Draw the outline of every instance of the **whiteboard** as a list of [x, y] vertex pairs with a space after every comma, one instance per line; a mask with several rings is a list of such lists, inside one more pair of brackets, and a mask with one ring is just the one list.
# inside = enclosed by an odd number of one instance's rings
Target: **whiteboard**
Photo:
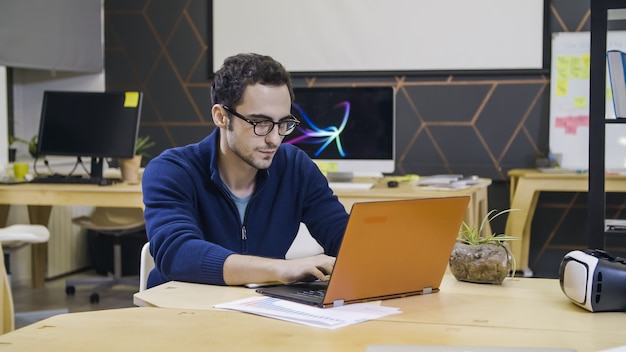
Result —
[[[549, 142], [551, 152], [562, 155], [561, 168], [586, 170], [588, 168], [589, 152], [589, 90], [590, 32], [566, 32], [562, 33], [553, 33], [552, 44], [552, 52], [550, 96], [550, 119]], [[606, 170], [621, 170], [626, 169], [626, 125], [620, 124], [606, 124], [605, 164]], [[626, 51], [626, 31], [610, 31], [607, 35], [607, 50], [616, 49]], [[607, 75], [606, 102], [606, 118], [615, 118], [609, 81]]]
[[239, 53], [253, 52], [272, 56], [283, 64], [290, 72], [385, 71], [521, 69], [543, 69], [544, 13], [544, 0], [300, 0], [213, 0], [213, 73], [219, 68], [226, 57]]

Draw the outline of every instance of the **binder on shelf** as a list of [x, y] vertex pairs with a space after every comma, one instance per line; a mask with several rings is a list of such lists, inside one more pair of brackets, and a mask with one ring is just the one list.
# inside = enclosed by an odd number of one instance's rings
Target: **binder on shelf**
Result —
[[618, 50], [609, 50], [606, 55], [607, 57], [607, 62], [609, 73], [609, 79], [612, 92], [612, 99], [616, 118], [626, 118], [626, 72], [625, 68], [626, 64], [626, 53]]

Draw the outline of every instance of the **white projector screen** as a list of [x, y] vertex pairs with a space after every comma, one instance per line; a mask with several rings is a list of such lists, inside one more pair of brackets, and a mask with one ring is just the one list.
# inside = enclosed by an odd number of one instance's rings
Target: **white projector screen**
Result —
[[0, 64], [9, 67], [77, 72], [102, 72], [104, 67], [103, 0], [0, 0]]
[[544, 0], [262, 0], [213, 0], [213, 73], [219, 68], [226, 57], [243, 52], [253, 52], [270, 55], [284, 64], [292, 72], [412, 71], [459, 70], [511, 70], [543, 68]]

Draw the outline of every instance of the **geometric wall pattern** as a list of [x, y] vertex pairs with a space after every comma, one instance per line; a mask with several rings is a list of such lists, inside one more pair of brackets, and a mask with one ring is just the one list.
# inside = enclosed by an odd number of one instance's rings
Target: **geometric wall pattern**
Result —
[[[333, 76], [293, 76], [295, 86], [339, 86], [378, 85], [394, 86], [397, 93], [397, 155], [396, 174], [416, 173], [421, 175], [444, 173], [474, 174], [494, 179], [489, 198], [490, 208], [508, 208], [508, 184], [507, 171], [514, 168], [533, 167], [536, 156], [547, 151], [549, 135], [549, 95], [550, 75], [547, 69], [531, 73], [509, 74], [400, 74]], [[145, 95], [140, 135], [150, 135], [157, 144], [150, 152], [153, 156], [167, 148], [199, 141], [214, 128], [210, 114], [210, 75], [207, 55], [211, 37], [207, 19], [210, 14], [210, 0], [106, 0], [105, 5], [105, 59], [106, 87], [110, 90], [141, 89]], [[566, 249], [584, 247], [586, 239], [584, 231], [586, 206], [584, 194], [554, 194], [541, 195], [532, 232], [530, 267], [542, 276], [554, 276], [555, 268]], [[547, 27], [549, 32], [589, 30], [589, 0], [548, 0]], [[618, 216], [621, 208], [607, 204]], [[493, 229], [504, 228], [503, 219]]]
[[[339, 85], [388, 85], [397, 89], [397, 174], [413, 173], [422, 174], [447, 173], [477, 174], [497, 180], [506, 180], [506, 170], [531, 165], [538, 153], [546, 151], [547, 127], [544, 123], [549, 92], [549, 80], [545, 73], [541, 72], [529, 75], [497, 76], [473, 75], [384, 75], [353, 77], [294, 77], [294, 84], [310, 86]], [[153, 155], [166, 148], [198, 141], [213, 128], [209, 112], [210, 75], [207, 59], [209, 36], [207, 21], [209, 1], [203, 0], [181, 1], [136, 1], [108, 0], [105, 9], [106, 84], [108, 89], [142, 89], [146, 95], [140, 133], [150, 135], [157, 143]]]

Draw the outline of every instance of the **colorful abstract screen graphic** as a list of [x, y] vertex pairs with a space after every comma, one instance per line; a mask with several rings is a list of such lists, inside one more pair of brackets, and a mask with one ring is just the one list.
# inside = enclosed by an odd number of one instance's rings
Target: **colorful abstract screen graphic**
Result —
[[302, 149], [314, 160], [328, 162], [336, 162], [339, 170], [351, 172], [360, 171], [393, 172], [395, 152], [395, 98], [393, 87], [320, 87], [304, 88], [294, 87], [295, 100], [292, 106], [292, 113], [301, 123], [292, 134], [285, 138], [284, 143], [292, 144]]
[[298, 128], [302, 133], [302, 135], [289, 141], [288, 143], [321, 144], [321, 146], [314, 152], [313, 156], [319, 156], [320, 153], [332, 143], [336, 145], [338, 153], [342, 157], [346, 157], [346, 154], [341, 144], [341, 135], [347, 123], [350, 113], [350, 103], [346, 101], [336, 105], [335, 108], [344, 109], [343, 117], [339, 126], [334, 126], [320, 127], [316, 125], [313, 119], [298, 105], [294, 103], [293, 106], [297, 111], [301, 113], [303, 119], [310, 128]]

